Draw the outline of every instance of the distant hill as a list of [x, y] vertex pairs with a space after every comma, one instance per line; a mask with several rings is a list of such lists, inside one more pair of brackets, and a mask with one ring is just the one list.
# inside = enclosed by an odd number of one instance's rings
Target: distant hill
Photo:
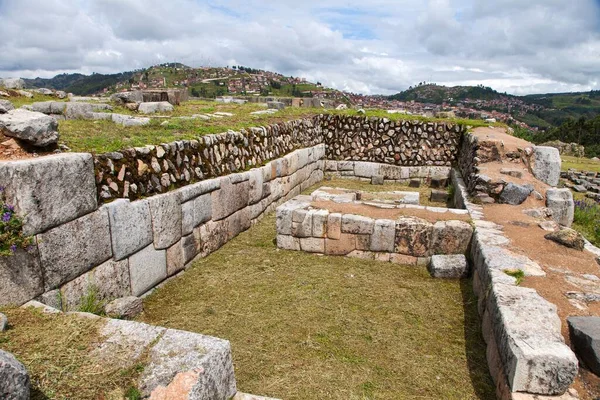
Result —
[[115, 74], [99, 74], [85, 75], [77, 73], [71, 74], [61, 74], [49, 79], [40, 78], [30, 79], [24, 79], [27, 88], [49, 88], [57, 90], [61, 90], [79, 95], [88, 95], [100, 92], [105, 88], [116, 84], [122, 81], [126, 81], [132, 77], [135, 72], [123, 72]]
[[509, 95], [499, 93], [491, 88], [482, 86], [459, 86], [449, 87], [433, 84], [419, 84], [395, 95], [389, 96], [389, 100], [410, 101], [416, 101], [424, 103], [441, 104], [445, 102], [453, 104], [469, 99], [474, 100], [491, 100], [498, 99], [502, 97], [508, 97]]

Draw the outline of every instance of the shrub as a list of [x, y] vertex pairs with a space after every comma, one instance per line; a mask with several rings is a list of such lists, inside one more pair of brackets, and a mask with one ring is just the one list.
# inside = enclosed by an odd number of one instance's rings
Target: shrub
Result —
[[33, 238], [29, 236], [24, 236], [22, 229], [23, 224], [21, 218], [15, 214], [14, 206], [6, 203], [4, 193], [4, 188], [0, 186], [0, 256], [11, 256], [18, 248], [27, 249], [33, 244]]
[[574, 218], [574, 222], [576, 225], [589, 240], [596, 244], [600, 243], [600, 206], [595, 202], [591, 200], [575, 200]]

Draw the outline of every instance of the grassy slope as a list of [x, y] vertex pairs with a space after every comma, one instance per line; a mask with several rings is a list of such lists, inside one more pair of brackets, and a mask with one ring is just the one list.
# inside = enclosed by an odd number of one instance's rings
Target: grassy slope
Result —
[[275, 236], [275, 218], [272, 214], [208, 257], [200, 260], [181, 277], [170, 282], [146, 299], [143, 321], [164, 326], [194, 331], [225, 338], [231, 341], [239, 390], [289, 399], [494, 399], [494, 390], [487, 369], [485, 350], [470, 281], [433, 280], [423, 268], [408, 267], [379, 262], [278, 250], [273, 243]]
[[561, 156], [562, 161], [561, 168], [564, 172], [565, 171], [571, 168], [582, 171], [591, 171], [600, 172], [600, 161], [595, 161], [588, 158], [581, 158], [570, 156]]

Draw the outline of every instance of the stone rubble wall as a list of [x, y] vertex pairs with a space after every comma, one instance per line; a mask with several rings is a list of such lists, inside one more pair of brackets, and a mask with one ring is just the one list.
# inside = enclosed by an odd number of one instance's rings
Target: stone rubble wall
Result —
[[329, 115], [319, 117], [325, 143], [327, 147], [327, 160], [366, 161], [402, 166], [450, 166], [457, 158], [461, 136], [466, 130], [466, 126], [450, 123], [441, 123], [417, 121], [391, 121], [386, 118], [372, 118], [355, 116]]
[[321, 144], [292, 152], [261, 167], [199, 182], [162, 194], [139, 200], [120, 199], [101, 206], [97, 205], [91, 154], [68, 154], [0, 164], [0, 186], [5, 186], [8, 204], [15, 204], [17, 212], [26, 212], [25, 230], [35, 236], [36, 245], [29, 251], [19, 250], [12, 257], [0, 257], [0, 305], [22, 304], [36, 297], [46, 304], [55, 305], [60, 298], [59, 308], [75, 309], [82, 297], [94, 286], [99, 297], [109, 299], [131, 295], [140, 296], [171, 276], [181, 271], [197, 256], [205, 256], [216, 250], [281, 203], [299, 194], [303, 190], [323, 180], [325, 146]]
[[[432, 223], [420, 218], [407, 215], [396, 220], [376, 219], [361, 215], [351, 214], [333, 213], [325, 209], [316, 209], [311, 206], [314, 197], [300, 195], [277, 208], [277, 244], [278, 248], [330, 255], [340, 255], [376, 259], [382, 261], [389, 261], [405, 265], [409, 264], [426, 263], [429, 256], [440, 254], [466, 254], [474, 228], [467, 222], [458, 220], [439, 221]], [[469, 212], [464, 210], [408, 205], [381, 205], [371, 202], [355, 201], [351, 204], [362, 204], [377, 207], [425, 211], [433, 213], [450, 213], [463, 216]]]
[[497, 389], [496, 393], [498, 399], [534, 399], [541, 395], [560, 395], [566, 392], [577, 374], [578, 364], [576, 356], [565, 343], [561, 333], [561, 322], [555, 305], [542, 298], [535, 290], [517, 285], [515, 278], [504, 272], [512, 270], [524, 270], [526, 275], [540, 274], [540, 270], [533, 261], [524, 256], [511, 252], [506, 246], [510, 243], [502, 232], [502, 227], [483, 219], [483, 208], [469, 201], [467, 185], [457, 170], [452, 170], [452, 179], [455, 189], [455, 204], [464, 206], [469, 212], [473, 220], [475, 228], [471, 245], [471, 257], [473, 265], [473, 287], [478, 299], [478, 310], [481, 317], [484, 340], [487, 344], [487, 360], [489, 369]]

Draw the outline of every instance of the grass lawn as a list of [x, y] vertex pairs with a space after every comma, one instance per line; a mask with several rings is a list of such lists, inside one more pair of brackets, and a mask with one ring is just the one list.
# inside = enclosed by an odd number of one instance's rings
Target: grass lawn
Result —
[[142, 321], [168, 327], [194, 331], [231, 340], [238, 389], [247, 392], [289, 399], [494, 399], [494, 389], [488, 371], [471, 280], [438, 280], [430, 278], [425, 268], [401, 266], [380, 262], [278, 250], [273, 242], [275, 235], [275, 216], [271, 214], [216, 252], [199, 261], [182, 276], [169, 282], [146, 299]]
[[582, 171], [591, 171], [600, 172], [600, 161], [594, 161], [588, 158], [582, 157], [581, 158], [572, 156], [561, 156], [562, 161], [561, 170], [565, 171], [572, 168]]

